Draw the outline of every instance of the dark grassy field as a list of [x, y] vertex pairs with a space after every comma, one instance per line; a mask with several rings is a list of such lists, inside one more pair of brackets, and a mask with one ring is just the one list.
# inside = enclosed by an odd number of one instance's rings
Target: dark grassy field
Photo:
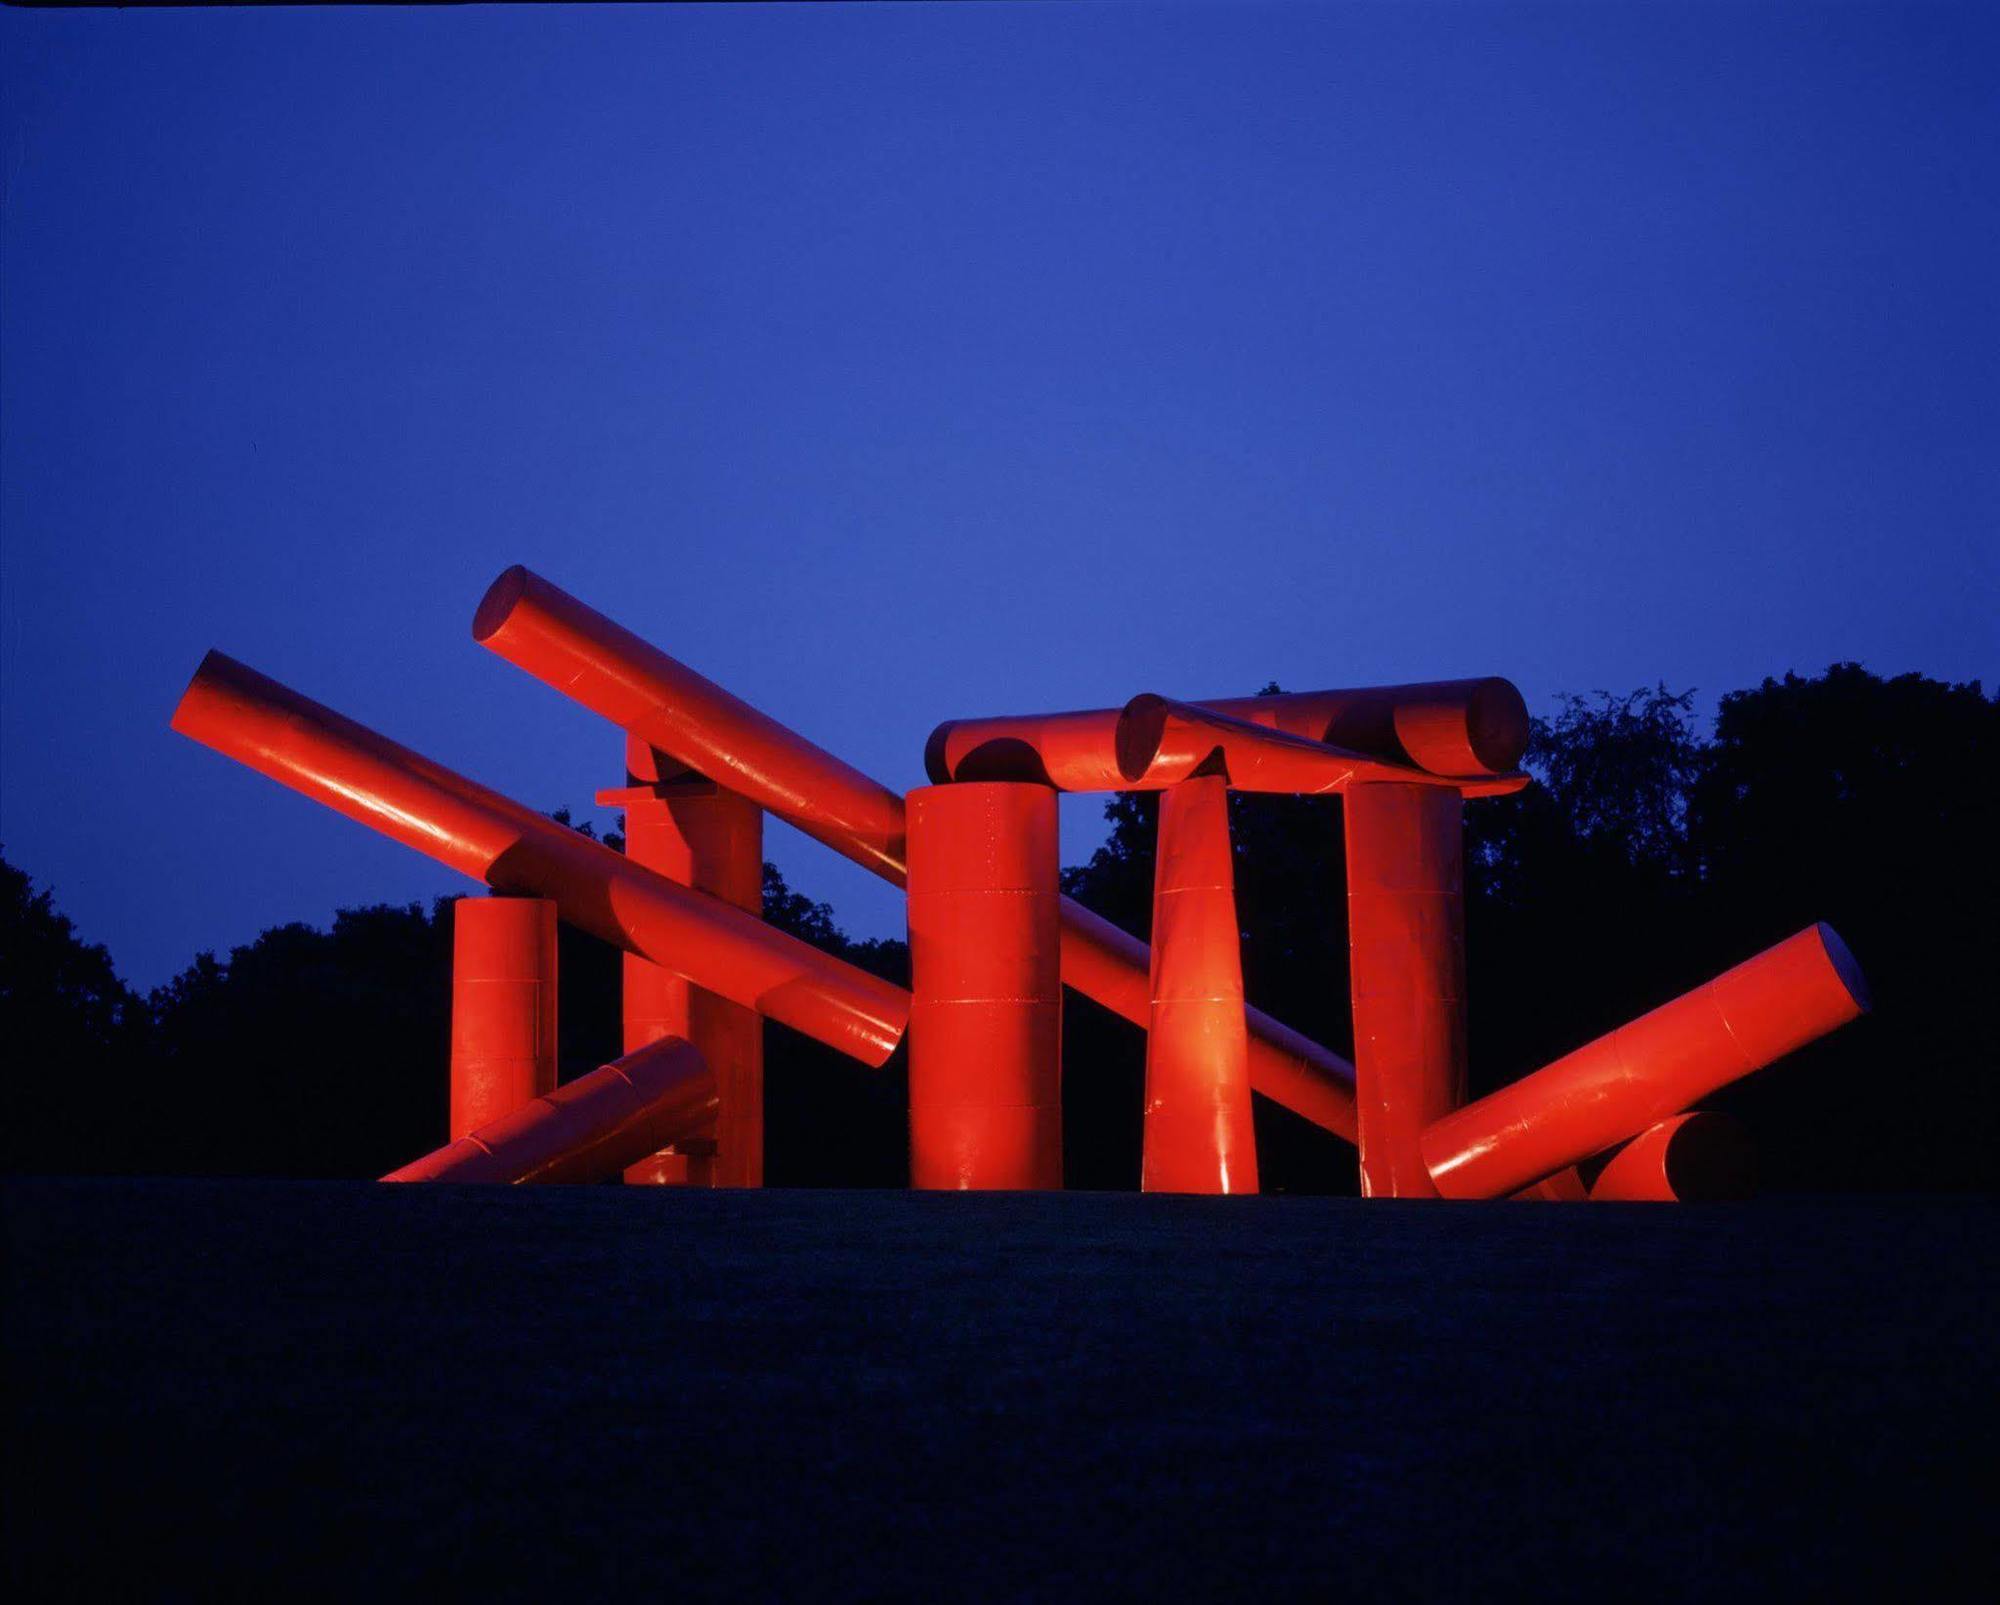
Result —
[[641, 1596], [993, 1598], [1414, 1597], [1993, 1597], [1993, 1454], [1996, 1205], [1980, 1201], [1770, 1203], [1729, 1207], [1393, 1205], [1334, 1200], [387, 1188], [368, 1185], [77, 1182], [6, 1187], [7, 1558], [13, 1597], [569, 1597], [612, 1590]]

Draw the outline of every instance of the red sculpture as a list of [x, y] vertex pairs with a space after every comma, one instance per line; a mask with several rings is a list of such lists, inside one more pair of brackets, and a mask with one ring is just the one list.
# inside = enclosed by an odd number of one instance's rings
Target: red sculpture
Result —
[[[596, 1180], [756, 1186], [762, 1182], [762, 1021], [775, 1020], [877, 1066], [909, 1035], [911, 1175], [918, 1188], [1061, 1187], [1061, 985], [1072, 986], [1148, 1031], [1142, 1185], [1147, 1191], [1255, 1192], [1258, 1182], [1252, 1091], [1357, 1143], [1365, 1196], [1654, 1200], [1732, 1196], [1748, 1183], [1741, 1133], [1720, 1117], [1688, 1111], [1697, 1100], [1866, 1010], [1860, 970], [1829, 928], [1818, 925], [1491, 1096], [1466, 1104], [1462, 805], [1519, 789], [1528, 722], [1518, 691], [1498, 678], [1182, 703], [1145, 693], [1120, 708], [947, 722], [924, 749], [932, 784], [901, 798], [535, 575], [517, 566], [496, 580], [476, 610], [474, 638], [624, 729], [626, 784], [597, 795], [627, 815], [622, 855], [443, 768], [214, 652], [205, 659], [174, 715], [174, 728], [508, 895], [459, 904], [455, 931], [451, 1143], [385, 1180]], [[1228, 807], [1232, 790], [1343, 796], [1356, 1065], [1244, 1004]], [[762, 923], [762, 818], [767, 810], [899, 885], [907, 884], [912, 988], [906, 992]], [[1160, 792], [1152, 950], [1058, 893], [1057, 790]], [[624, 950], [624, 1059], [554, 1089], [555, 915]]]

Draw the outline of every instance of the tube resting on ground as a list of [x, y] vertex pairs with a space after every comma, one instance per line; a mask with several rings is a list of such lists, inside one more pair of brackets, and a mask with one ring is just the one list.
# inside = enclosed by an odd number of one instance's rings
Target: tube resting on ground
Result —
[[713, 1121], [716, 1109], [716, 1078], [697, 1050], [681, 1038], [663, 1038], [588, 1074], [381, 1178], [384, 1182], [533, 1183], [600, 1181]]
[[1432, 1123], [1423, 1134], [1420, 1148], [1434, 1183], [1444, 1197], [1466, 1199], [1504, 1196], [1636, 1136], [1717, 1090], [1865, 1013], [1868, 994], [1858, 965], [1832, 928], [1820, 923], [1796, 934], [1695, 989], [1531, 1074]]
[[1650, 1127], [1614, 1153], [1589, 1187], [1591, 1201], [1709, 1202], [1747, 1198], [1754, 1189], [1754, 1158], [1748, 1136], [1736, 1121], [1718, 1112], [1698, 1111], [1681, 1114]]

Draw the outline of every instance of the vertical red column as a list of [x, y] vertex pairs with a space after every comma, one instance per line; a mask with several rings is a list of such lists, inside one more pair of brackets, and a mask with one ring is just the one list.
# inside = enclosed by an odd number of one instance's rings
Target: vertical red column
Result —
[[[698, 1048], [717, 1076], [718, 1113], [714, 1132], [677, 1144], [624, 1171], [627, 1184], [763, 1185], [763, 1022], [755, 1012], [722, 998], [630, 953], [623, 956], [623, 1050], [628, 1053], [668, 1036], [684, 1037]], [[757, 914], [762, 904], [762, 811], [753, 802], [681, 767], [637, 737], [627, 737], [628, 789], [615, 795], [625, 810], [626, 854], [631, 861]]]
[[557, 1061], [557, 920], [555, 903], [544, 898], [497, 897], [461, 899], [454, 905], [449, 1117], [450, 1140], [457, 1140], [555, 1090]]
[[1255, 1193], [1258, 1177], [1248, 1064], [1248, 1041], [1225, 779], [1215, 776], [1183, 780], [1160, 794], [1151, 948], [1151, 1008], [1147, 1044], [1142, 1191], [1195, 1193]]
[[1449, 787], [1374, 783], [1350, 787], [1343, 796], [1361, 1183], [1364, 1196], [1433, 1197], [1437, 1194], [1418, 1146], [1425, 1126], [1463, 1104], [1466, 1095], [1462, 798]]
[[908, 794], [908, 907], [912, 984], [908, 1041], [912, 1186], [939, 1189], [1056, 1189], [1062, 1186], [1060, 940], [1057, 801], [1053, 789], [1029, 783], [969, 783], [923, 787]]

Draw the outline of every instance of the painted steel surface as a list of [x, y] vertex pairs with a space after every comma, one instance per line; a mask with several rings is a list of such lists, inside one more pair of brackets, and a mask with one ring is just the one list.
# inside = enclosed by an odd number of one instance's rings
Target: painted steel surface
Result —
[[1456, 791], [1428, 786], [1369, 784], [1353, 787], [1344, 798], [1344, 820], [1361, 1182], [1363, 1196], [1426, 1197], [1437, 1195], [1419, 1145], [1425, 1129], [1465, 1101], [1466, 1082], [1462, 803]]
[[912, 992], [909, 1034], [909, 1107], [912, 1186], [936, 1189], [1056, 1189], [1062, 1186], [1061, 1007], [1058, 825], [1056, 795], [1045, 787], [1000, 783], [920, 788], [908, 796], [909, 876], [907, 894]]
[[[642, 1162], [626, 1171], [626, 1182], [640, 1185], [682, 1180], [695, 1185], [760, 1186], [763, 1178], [763, 1028], [757, 1014], [636, 955], [625, 953], [622, 974], [623, 1044], [626, 1052], [667, 1035], [691, 1040], [717, 1074], [720, 1108], [716, 1130], [683, 1152]], [[598, 804], [624, 809], [625, 857], [672, 880], [759, 915], [762, 907], [762, 811], [752, 802], [682, 768], [640, 738], [626, 736], [627, 786], [598, 794]]]
[[1699, 1111], [1678, 1115], [1652, 1126], [1618, 1150], [1600, 1172], [1588, 1191], [1591, 1201], [1700, 1202], [1734, 1200], [1750, 1196], [1754, 1189], [1755, 1162], [1748, 1135], [1737, 1121], [1717, 1112]]
[[874, 1066], [893, 1054], [908, 1018], [908, 992], [818, 951], [719, 899], [686, 888], [339, 715], [219, 653], [209, 653], [175, 711], [173, 728], [400, 842], [507, 893], [550, 896], [570, 923]]
[[1226, 784], [1219, 776], [1187, 779], [1163, 792], [1159, 814], [1152, 927], [1151, 1014], [1147, 1040], [1141, 1186], [1143, 1191], [1216, 1194], [1257, 1192], [1258, 1170], [1248, 1068], [1248, 1047]]
[[833, 849], [900, 884], [904, 876], [903, 805], [895, 794], [525, 568], [516, 565], [498, 577], [478, 606], [472, 631], [476, 641], [697, 772], [779, 815]]
[[[584, 706], [629, 730], [692, 769], [722, 778], [723, 783], [898, 886], [905, 884], [904, 800], [528, 571], [516, 566], [498, 578], [478, 608], [473, 629], [475, 639]], [[1352, 1067], [1345, 1059], [1254, 1008], [1248, 1011], [1252, 1089], [1351, 1142], [1356, 1138]], [[1069, 898], [1061, 899], [1063, 982], [1143, 1029], [1150, 1020], [1149, 956], [1146, 945]], [[1319, 705], [1273, 698], [1294, 719], [1320, 711]], [[1323, 693], [1337, 707], [1343, 697], [1367, 699], [1375, 693]], [[1502, 685], [1506, 682], [1452, 682], [1456, 685]]]
[[555, 1089], [557, 1076], [557, 911], [554, 902], [541, 898], [487, 897], [461, 899], [453, 905], [453, 956], [449, 1074], [449, 1135], [454, 1141]]
[[[1390, 763], [1411, 765], [1441, 777], [1503, 776], [1514, 770], [1526, 748], [1529, 718], [1519, 691], [1501, 677], [1468, 680], [1202, 700], [1188, 705], [1291, 736]], [[1115, 755], [1116, 726], [1123, 709], [1097, 709], [1063, 713], [954, 720], [937, 725], [926, 745], [926, 770], [934, 784], [956, 779], [1050, 780], [1048, 765], [1073, 778], [1073, 790], [1129, 790]]]
[[[1376, 758], [1192, 704], [1145, 693], [1133, 698], [1117, 716], [1114, 739], [1121, 789], [1150, 790], [1174, 785], [1190, 776], [1221, 774], [1232, 790], [1299, 795], [1343, 793], [1352, 785], [1381, 781], [1455, 788], [1465, 796], [1502, 795], [1528, 785], [1527, 775], [1437, 777], [1406, 763]], [[1053, 781], [1064, 790], [1093, 789], [1068, 785], [1060, 774]]]
[[1435, 1122], [1423, 1135], [1421, 1149], [1438, 1192], [1450, 1198], [1500, 1197], [1636, 1136], [1716, 1090], [1860, 1016], [1869, 1006], [1860, 968], [1832, 928], [1818, 923], [1544, 1068]]
[[717, 1081], [697, 1050], [683, 1039], [665, 1038], [628, 1054], [381, 1178], [387, 1182], [534, 1183], [591, 1182], [606, 1179], [652, 1152], [714, 1121]]

